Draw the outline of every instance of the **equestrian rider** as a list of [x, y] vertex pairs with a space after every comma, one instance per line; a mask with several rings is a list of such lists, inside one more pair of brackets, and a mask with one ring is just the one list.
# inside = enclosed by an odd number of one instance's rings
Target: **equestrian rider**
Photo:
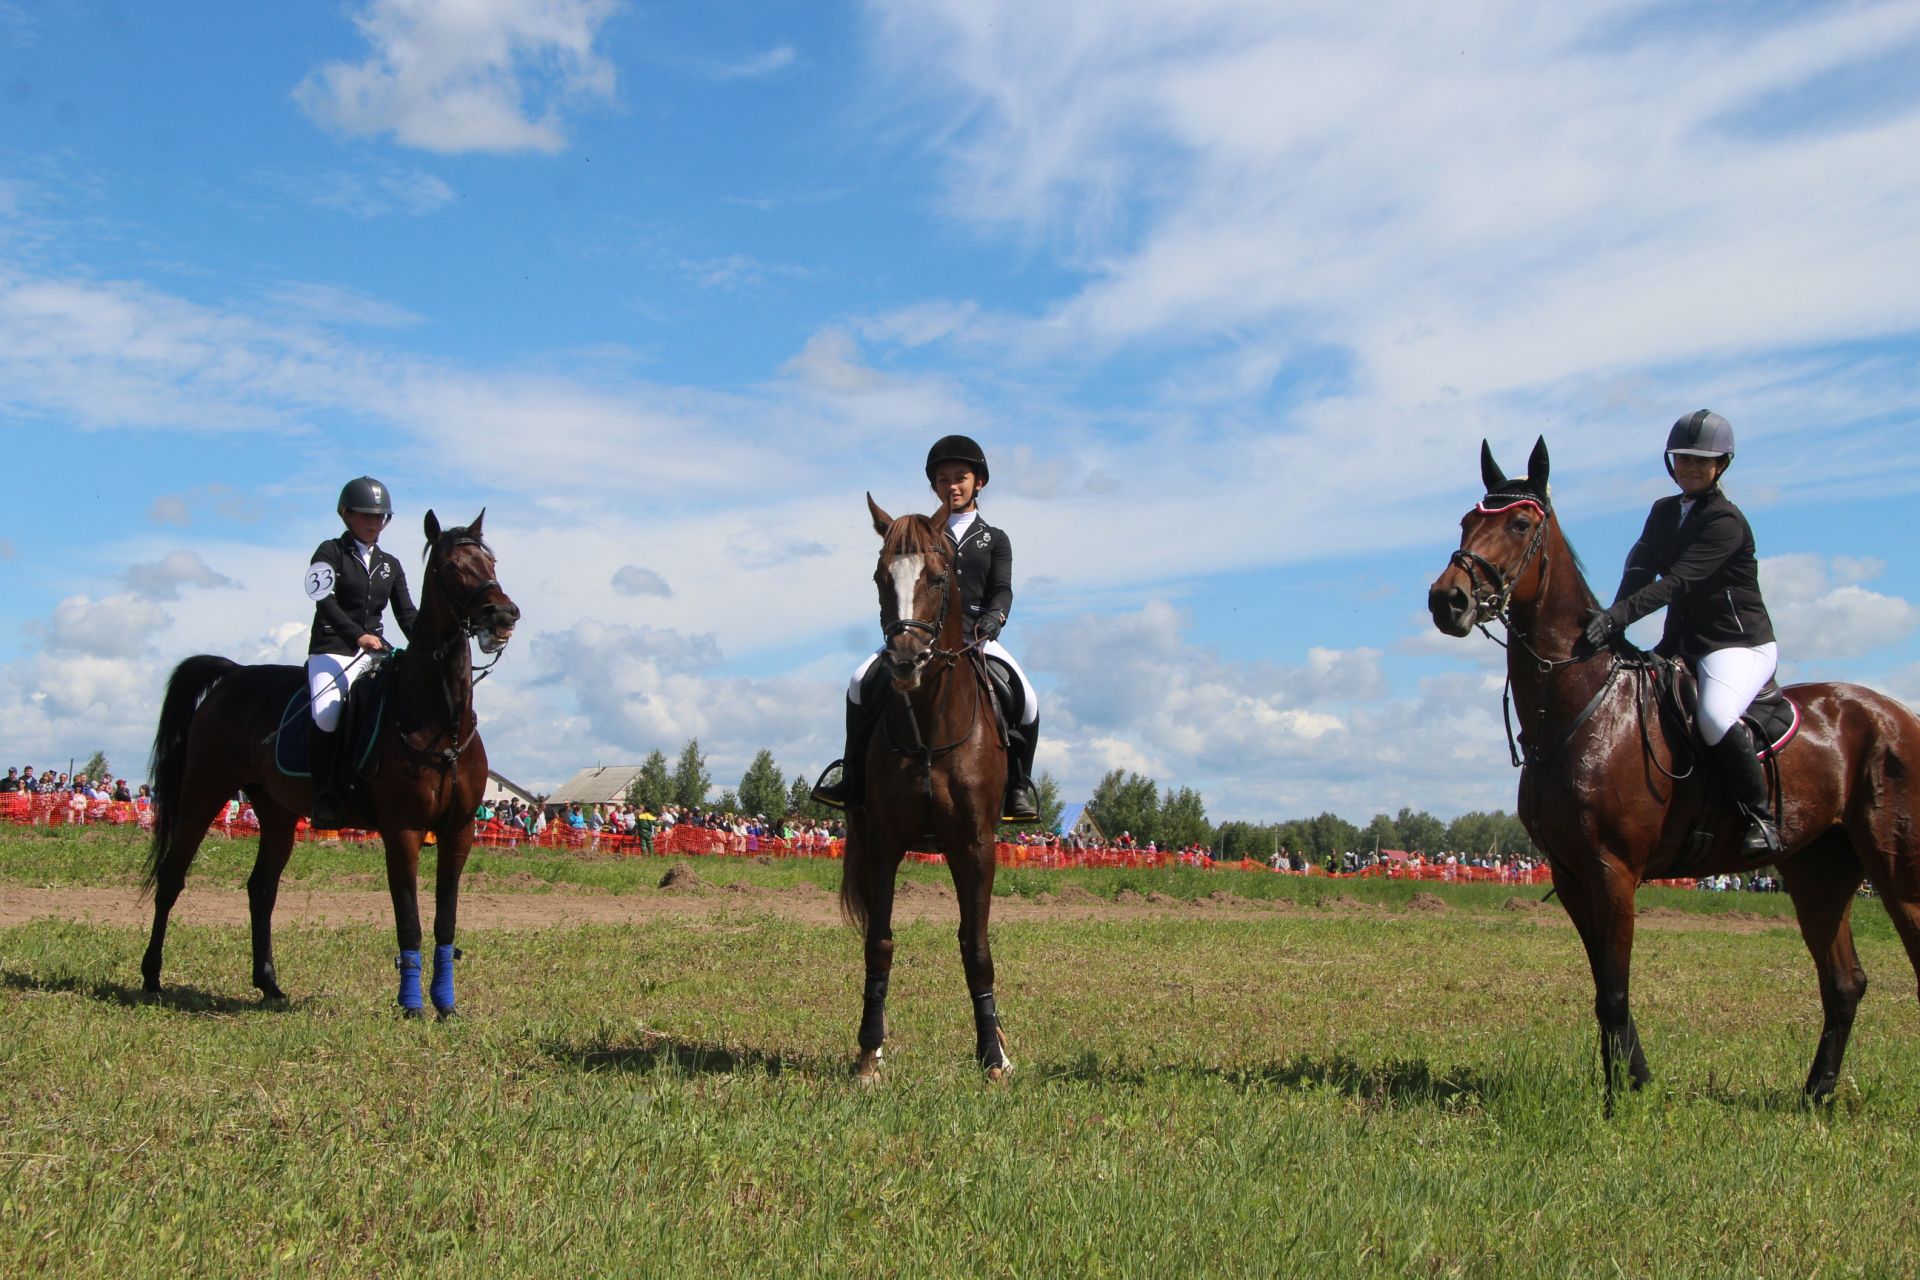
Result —
[[401, 631], [410, 639], [417, 613], [400, 560], [377, 547], [378, 538], [393, 516], [389, 490], [377, 480], [365, 475], [346, 484], [336, 505], [346, 531], [316, 548], [305, 577], [305, 591], [316, 606], [307, 663], [312, 718], [313, 826], [324, 829], [339, 828], [346, 820], [338, 785], [339, 733], [346, 694], [351, 684], [372, 669], [371, 655], [391, 649], [383, 636], [382, 615], [390, 602]]
[[[945, 507], [947, 535], [954, 549], [955, 570], [969, 641], [976, 642], [986, 657], [1004, 664], [1021, 690], [1024, 703], [1019, 725], [1008, 725], [1007, 780], [1001, 818], [1007, 822], [1032, 822], [1039, 817], [1031, 771], [1039, 732], [1037, 693], [1011, 654], [998, 641], [1012, 605], [1012, 549], [1006, 533], [988, 524], [978, 510], [977, 494], [989, 481], [989, 466], [980, 445], [966, 436], [950, 435], [938, 440], [928, 454], [925, 470], [930, 485]], [[866, 755], [883, 696], [877, 688], [862, 689], [885, 648], [881, 648], [858, 668], [849, 683], [846, 716], [847, 738], [838, 782], [817, 785], [812, 795], [818, 802], [842, 809], [863, 793]], [[868, 698], [876, 705], [862, 706]]]
[[1771, 816], [1769, 793], [1756, 742], [1742, 715], [1774, 676], [1778, 658], [1774, 631], [1760, 591], [1753, 534], [1745, 517], [1718, 486], [1735, 453], [1734, 433], [1726, 418], [1704, 409], [1681, 417], [1669, 431], [1665, 465], [1682, 493], [1656, 501], [1629, 558], [1613, 605], [1589, 614], [1585, 628], [1587, 642], [1598, 647], [1637, 620], [1665, 606], [1668, 611], [1657, 655], [1684, 658], [1695, 668], [1698, 684], [1697, 729], [1749, 822], [1742, 848], [1756, 856], [1780, 850]]

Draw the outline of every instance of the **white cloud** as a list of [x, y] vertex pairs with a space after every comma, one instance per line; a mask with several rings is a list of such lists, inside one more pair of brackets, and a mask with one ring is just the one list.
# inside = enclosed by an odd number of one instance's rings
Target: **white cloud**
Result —
[[333, 210], [366, 220], [398, 214], [419, 217], [439, 210], [457, 198], [453, 188], [436, 175], [412, 167], [386, 166], [358, 172], [337, 170], [310, 175], [268, 174], [262, 180], [288, 195], [323, 209]]
[[1920, 610], [1905, 599], [1876, 592], [1858, 584], [1878, 576], [1884, 566], [1870, 559], [1796, 554], [1763, 558], [1760, 562], [1761, 588], [1777, 633], [1783, 663], [1792, 662], [1803, 675], [1809, 662], [1850, 659], [1900, 644], [1920, 626]]
[[149, 649], [155, 633], [170, 624], [172, 616], [151, 600], [125, 593], [96, 600], [85, 595], [70, 596], [59, 602], [47, 622], [34, 627], [44, 633], [44, 647], [48, 654], [106, 659], [129, 659]]
[[354, 20], [372, 50], [361, 63], [331, 62], [312, 71], [293, 92], [296, 102], [316, 121], [350, 135], [390, 133], [399, 144], [443, 153], [539, 151], [553, 153], [566, 147], [561, 108], [574, 101], [611, 99], [615, 83], [614, 65], [594, 48], [601, 28], [618, 6], [611, 0], [369, 0]]
[[339, 285], [289, 281], [272, 289], [267, 296], [271, 303], [322, 322], [382, 329], [402, 329], [415, 327], [425, 322], [420, 315], [390, 302], [350, 287]]
[[673, 592], [663, 577], [654, 571], [629, 564], [616, 570], [610, 582], [614, 589], [624, 595], [641, 596], [671, 597]]
[[710, 64], [709, 73], [718, 80], [759, 79], [774, 75], [792, 66], [797, 59], [797, 52], [791, 44], [780, 43], [761, 52], [732, 62]]
[[213, 570], [197, 551], [177, 550], [168, 553], [158, 560], [130, 565], [122, 581], [132, 594], [147, 600], [166, 601], [179, 600], [182, 587], [207, 589], [238, 588], [239, 583]]

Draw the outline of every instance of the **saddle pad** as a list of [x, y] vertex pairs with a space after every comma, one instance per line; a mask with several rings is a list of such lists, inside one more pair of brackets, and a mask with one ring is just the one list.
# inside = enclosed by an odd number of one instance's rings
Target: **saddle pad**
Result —
[[1761, 760], [1776, 756], [1796, 737], [1801, 725], [1799, 709], [1776, 684], [1770, 683], [1755, 699], [1743, 717], [1752, 729], [1756, 743], [1763, 744], [1756, 754]]
[[[347, 702], [348, 732], [350, 736], [352, 770], [362, 773], [372, 756], [386, 704], [386, 682], [380, 670], [358, 682]], [[303, 681], [290, 698], [282, 714], [274, 748], [275, 764], [280, 773], [288, 777], [307, 778], [312, 775], [310, 693]], [[371, 707], [371, 714], [354, 714], [361, 707]]]

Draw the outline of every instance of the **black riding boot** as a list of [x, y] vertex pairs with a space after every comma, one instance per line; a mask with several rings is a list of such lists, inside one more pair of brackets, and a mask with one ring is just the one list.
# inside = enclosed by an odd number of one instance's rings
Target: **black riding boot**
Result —
[[343, 798], [340, 793], [337, 767], [338, 747], [341, 735], [339, 731], [323, 731], [316, 725], [310, 725], [310, 767], [313, 790], [311, 827], [321, 830], [337, 830], [347, 824]]
[[1741, 842], [1744, 854], [1756, 858], [1781, 852], [1779, 837], [1771, 818], [1770, 797], [1763, 766], [1756, 754], [1757, 748], [1750, 730], [1744, 721], [1737, 721], [1715, 748], [1716, 764], [1749, 824]]
[[[868, 748], [876, 718], [867, 708], [848, 700], [846, 707], [846, 739], [843, 758], [826, 767], [812, 790], [812, 798], [820, 804], [844, 810], [852, 803], [864, 799], [864, 770]], [[830, 785], [826, 781], [837, 765], [840, 770], [840, 778]]]
[[1039, 820], [1037, 794], [1032, 777], [1032, 769], [1039, 733], [1038, 716], [1031, 724], [1008, 727], [1007, 778], [1001, 820], [1005, 822], [1031, 822]]

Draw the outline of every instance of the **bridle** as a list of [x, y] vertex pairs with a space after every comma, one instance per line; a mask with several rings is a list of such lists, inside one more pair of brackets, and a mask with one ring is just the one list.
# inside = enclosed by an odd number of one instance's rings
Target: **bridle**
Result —
[[[440, 663], [475, 637], [494, 630], [471, 616], [475, 602], [485, 593], [501, 589], [497, 577], [491, 576], [462, 593], [455, 604], [456, 592], [446, 573], [451, 553], [465, 546], [477, 547], [487, 557], [489, 570], [498, 562], [481, 537], [463, 534], [435, 543], [433, 550], [435, 577], [455, 621], [455, 629], [427, 656], [431, 662]], [[446, 702], [453, 719], [448, 731], [455, 741], [441, 751], [430, 751], [415, 744], [404, 730], [397, 734], [399, 742], [418, 757], [449, 770], [478, 733], [477, 715], [464, 737], [459, 736], [459, 722], [463, 717], [453, 671], [449, 670], [445, 686]], [[466, 699], [471, 704], [472, 688], [486, 678], [504, 655], [506, 645], [504, 641], [491, 651], [491, 660], [482, 666], [471, 666]]]
[[[448, 607], [456, 621], [456, 630], [429, 655], [434, 662], [442, 661], [451, 654], [455, 647], [493, 630], [472, 615], [473, 604], [486, 592], [501, 588], [497, 578], [490, 576], [465, 592], [454, 602], [455, 591], [446, 574], [450, 553], [462, 547], [475, 546], [487, 555], [489, 568], [498, 563], [481, 537], [462, 535], [434, 548], [437, 558], [436, 573], [438, 581], [448, 600]], [[491, 662], [475, 668], [474, 684], [485, 678], [504, 653], [505, 643], [490, 651], [493, 655]]]
[[[1453, 552], [1448, 562], [1464, 571], [1473, 590], [1468, 596], [1476, 612], [1475, 627], [1503, 648], [1511, 647], [1486, 627], [1488, 617], [1500, 621], [1508, 634], [1533, 661], [1537, 675], [1535, 734], [1517, 736], [1512, 725], [1512, 677], [1510, 665], [1501, 700], [1512, 766], [1545, 766], [1596, 712], [1610, 690], [1622, 666], [1616, 662], [1594, 697], [1548, 750], [1541, 750], [1541, 739], [1545, 726], [1547, 683], [1559, 669], [1586, 662], [1601, 650], [1550, 660], [1539, 653], [1511, 618], [1512, 593], [1534, 557], [1541, 552], [1552, 515], [1550, 505], [1529, 496], [1495, 497], [1502, 505], [1490, 506], [1484, 497], [1474, 510], [1482, 515], [1499, 515], [1521, 506], [1531, 507], [1538, 518], [1534, 532], [1513, 567], [1504, 570], [1477, 553], [1463, 547]], [[1544, 580], [1548, 562], [1543, 560], [1541, 571]], [[1483, 572], [1488, 580], [1483, 588], [1480, 576]]]
[[[953, 553], [941, 546], [939, 552], [945, 564], [940, 603], [933, 621], [903, 616], [883, 625], [883, 638], [888, 642], [908, 631], [924, 632], [929, 638], [926, 665], [941, 664], [935, 680], [943, 679], [967, 655], [978, 650], [983, 642], [978, 638], [956, 649], [942, 649], [937, 642], [944, 629], [954, 598], [960, 593], [955, 579]], [[898, 699], [904, 708], [913, 742], [905, 747], [894, 740], [891, 728], [882, 720], [891, 750], [919, 762], [924, 797], [930, 804], [933, 796], [932, 767], [935, 758], [953, 751], [971, 739], [979, 721], [980, 698], [971, 699], [971, 714], [965, 731], [952, 741], [938, 746], [930, 744], [922, 730], [911, 697]], [[931, 552], [903, 551], [900, 555], [927, 554]]]
[[[1466, 575], [1472, 588], [1468, 596], [1476, 612], [1476, 625], [1492, 639], [1484, 624], [1487, 618], [1495, 618], [1512, 631], [1509, 613], [1512, 594], [1526, 568], [1543, 546], [1551, 512], [1541, 502], [1532, 498], [1521, 497], [1507, 501], [1503, 506], [1489, 507], [1485, 498], [1474, 508], [1478, 514], [1497, 515], [1521, 506], [1532, 507], [1538, 518], [1533, 534], [1513, 568], [1504, 570], [1483, 556], [1464, 547], [1452, 552], [1449, 563], [1460, 568]], [[1481, 579], [1483, 572], [1487, 580], [1483, 586]]]

